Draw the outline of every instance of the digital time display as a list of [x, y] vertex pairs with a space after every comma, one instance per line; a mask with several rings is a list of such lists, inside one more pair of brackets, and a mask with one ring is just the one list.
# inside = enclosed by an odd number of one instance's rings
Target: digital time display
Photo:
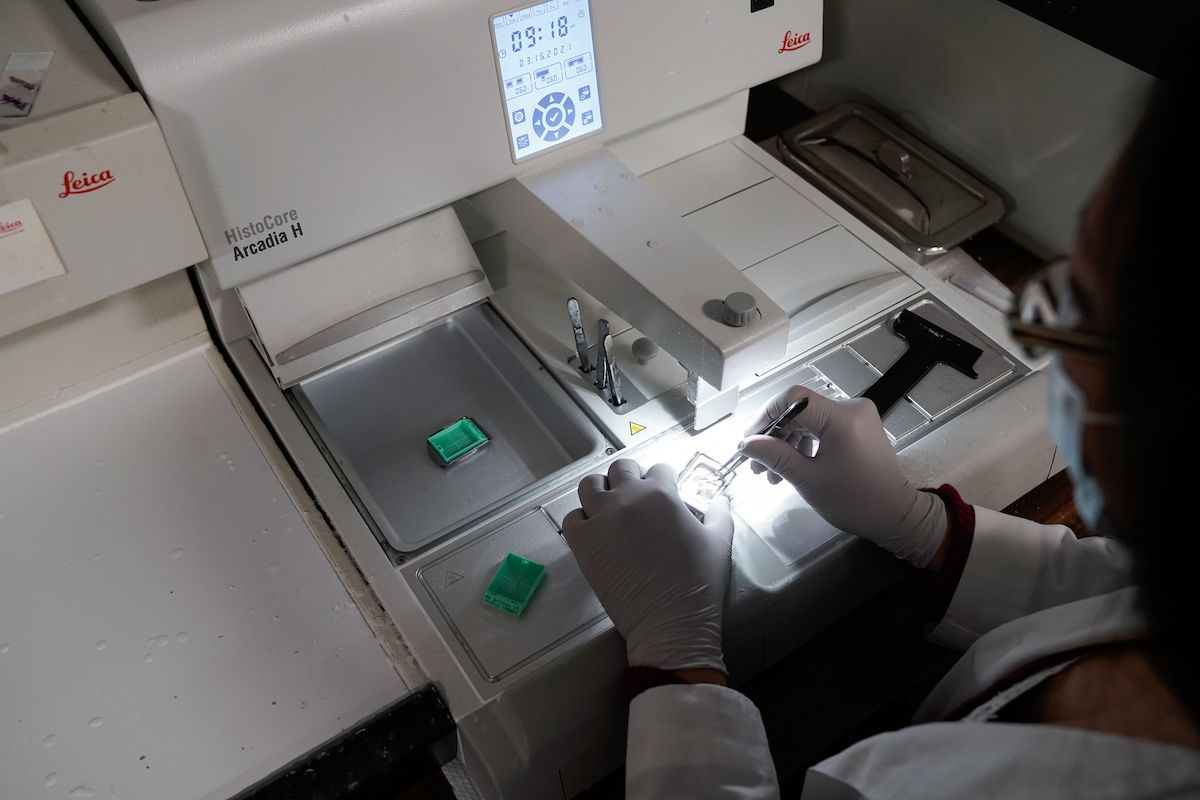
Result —
[[570, 140], [601, 130], [602, 124], [599, 91], [596, 75], [589, 0], [550, 0], [492, 17], [493, 36], [513, 160], [520, 161]]
[[561, 15], [546, 27], [539, 25], [529, 25], [523, 29], [513, 30], [510, 35], [510, 51], [515, 54], [527, 49], [533, 49], [546, 38], [565, 40], [569, 34], [569, 18], [565, 15]]

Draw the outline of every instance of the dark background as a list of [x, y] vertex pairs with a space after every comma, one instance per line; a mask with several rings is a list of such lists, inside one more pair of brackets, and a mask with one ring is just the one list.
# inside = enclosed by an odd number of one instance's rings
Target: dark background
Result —
[[1068, 0], [1000, 0], [1006, 4], [1122, 61], [1160, 78], [1168, 77], [1167, 57], [1196, 33], [1197, 10], [1200, 4], [1195, 0]]

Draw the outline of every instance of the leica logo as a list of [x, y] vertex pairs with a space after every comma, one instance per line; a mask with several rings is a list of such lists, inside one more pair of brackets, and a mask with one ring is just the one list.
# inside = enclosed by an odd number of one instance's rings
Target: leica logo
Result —
[[18, 231], [23, 228], [23, 223], [19, 218], [10, 222], [4, 220], [0, 220], [0, 236], [4, 236]]
[[58, 196], [63, 199], [71, 195], [91, 192], [105, 187], [114, 182], [115, 178], [108, 169], [92, 174], [85, 172], [77, 177], [75, 172], [69, 170], [65, 172], [62, 180], [63, 190]]
[[809, 44], [811, 40], [811, 36], [810, 32], [800, 33], [795, 33], [789, 29], [783, 39], [783, 45], [777, 52], [782, 53], [798, 50]]

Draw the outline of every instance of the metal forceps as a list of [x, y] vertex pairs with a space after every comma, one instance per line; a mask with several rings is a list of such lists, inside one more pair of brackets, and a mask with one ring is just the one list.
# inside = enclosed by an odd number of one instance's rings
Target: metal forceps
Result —
[[[778, 438], [783, 438], [783, 431], [807, 406], [810, 398], [804, 397], [788, 406], [781, 415], [757, 433]], [[722, 477], [727, 476], [740, 466], [748, 457], [740, 453], [736, 453], [722, 464], [716, 473]]]

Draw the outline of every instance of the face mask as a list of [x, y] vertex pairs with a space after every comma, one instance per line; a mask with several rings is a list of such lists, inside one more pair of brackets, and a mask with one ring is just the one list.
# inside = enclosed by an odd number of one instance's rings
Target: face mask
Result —
[[1088, 470], [1084, 461], [1083, 446], [1084, 429], [1088, 425], [1112, 425], [1125, 423], [1124, 416], [1088, 411], [1084, 392], [1070, 377], [1062, 366], [1061, 356], [1055, 354], [1048, 369], [1049, 391], [1048, 422], [1051, 436], [1061, 450], [1074, 486], [1074, 500], [1081, 519], [1092, 533], [1105, 533], [1108, 527], [1103, 491], [1099, 482]]

